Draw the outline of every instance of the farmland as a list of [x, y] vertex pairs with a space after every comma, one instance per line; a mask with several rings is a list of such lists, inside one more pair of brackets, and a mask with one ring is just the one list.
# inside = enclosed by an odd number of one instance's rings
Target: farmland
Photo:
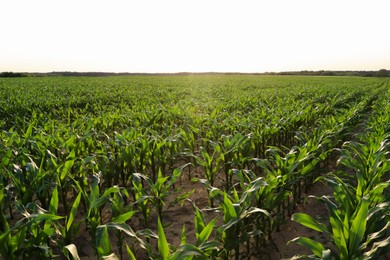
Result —
[[[316, 259], [375, 259], [384, 254], [390, 243], [389, 228], [390, 199], [388, 195], [389, 176], [390, 82], [387, 78], [337, 77], [200, 75], [192, 76], [58, 77], [0, 78], [0, 256], [6, 259], [35, 258], [101, 258], [109, 256], [113, 259], [239, 259], [266, 255], [274, 235], [289, 218], [319, 234], [313, 238], [299, 236], [290, 242], [307, 247]], [[331, 194], [317, 197], [328, 211], [320, 217], [298, 212], [315, 182], [322, 182], [332, 190]], [[330, 163], [338, 166], [328, 171]]]

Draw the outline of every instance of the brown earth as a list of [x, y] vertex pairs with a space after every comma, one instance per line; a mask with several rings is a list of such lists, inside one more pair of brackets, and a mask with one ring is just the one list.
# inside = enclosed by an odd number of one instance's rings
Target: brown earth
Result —
[[[162, 222], [164, 223], [166, 236], [169, 243], [174, 246], [180, 245], [183, 225], [185, 225], [187, 234], [187, 242], [192, 243], [196, 242], [194, 222], [194, 212], [192, 204], [187, 201], [182, 205], [177, 204], [169, 207], [169, 202], [173, 201], [176, 197], [189, 191], [193, 191], [189, 199], [197, 205], [200, 209], [204, 209], [208, 208], [207, 192], [203, 184], [189, 180], [188, 176], [183, 176], [181, 185], [177, 186], [175, 191], [168, 196], [166, 204], [164, 208]], [[288, 219], [279, 229], [272, 234], [272, 241], [265, 249], [263, 255], [254, 256], [250, 259], [287, 259], [296, 255], [307, 254], [311, 254], [305, 247], [292, 243], [287, 245], [288, 241], [296, 237], [300, 236], [311, 237], [319, 234], [295, 222]], [[304, 202], [297, 206], [294, 212], [303, 212], [313, 216], [326, 216], [326, 208], [322, 203], [313, 198], [307, 198], [308, 195], [320, 196], [332, 194], [330, 188], [318, 181], [309, 191]], [[75, 243], [77, 247], [80, 257], [85, 260], [96, 259], [95, 251], [92, 246], [92, 242], [88, 232], [84, 229]], [[209, 221], [216, 216], [219, 220], [216, 225], [221, 224], [222, 215], [211, 211], [203, 210], [206, 220]], [[155, 211], [152, 214], [150, 222], [150, 229], [157, 233], [157, 215]], [[132, 248], [138, 259], [145, 259], [147, 256], [144, 249], [138, 248]], [[130, 221], [129, 225], [135, 230], [142, 229], [142, 224], [133, 217]], [[114, 253], [119, 256], [115, 235], [111, 232], [110, 236]], [[107, 221], [110, 215], [108, 207], [105, 211]], [[222, 186], [222, 180], [218, 180], [216, 186]], [[151, 239], [150, 242], [156, 245], [155, 239]], [[131, 244], [131, 239], [125, 239], [130, 244]], [[124, 247], [124, 256], [127, 256], [127, 254]], [[191, 177], [199, 177], [200, 173]]]

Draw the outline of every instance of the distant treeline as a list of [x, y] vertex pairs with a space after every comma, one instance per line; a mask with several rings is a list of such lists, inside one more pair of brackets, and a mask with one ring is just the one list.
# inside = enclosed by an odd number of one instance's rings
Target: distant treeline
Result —
[[0, 75], [0, 77], [22, 77], [27, 75], [23, 73], [7, 72], [1, 72]]
[[313, 76], [350, 76], [373, 77], [390, 77], [390, 70], [382, 69], [377, 71], [330, 71], [326, 70], [312, 71], [307, 70], [299, 71], [272, 72], [256, 73], [247, 73], [231, 72], [227, 73], [215, 72], [209, 72], [193, 73], [189, 72], [169, 73], [131, 73], [95, 72], [74, 72], [64, 71], [44, 73], [30, 73], [8, 72], [1, 72], [0, 77], [13, 77], [36, 76], [76, 76], [93, 77], [116, 76], [141, 75], [179, 75], [183, 76], [188, 75], [290, 75]]
[[382, 69], [378, 71], [328, 71], [324, 70], [316, 71], [310, 71], [306, 70], [302, 71], [298, 71], [276, 72], [268, 72], [262, 74], [271, 75], [297, 75], [318, 76], [352, 76], [373, 77], [386, 77], [390, 76], [390, 70]]

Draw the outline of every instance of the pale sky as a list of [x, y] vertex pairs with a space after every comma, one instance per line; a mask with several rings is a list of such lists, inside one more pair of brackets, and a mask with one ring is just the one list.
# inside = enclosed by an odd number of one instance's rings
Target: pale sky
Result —
[[199, 72], [251, 72], [309, 70], [367, 70], [390, 69], [390, 0], [355, 1], [349, 0], [272, 0], [242, 1], [216, 0], [153, 0], [133, 1], [113, 0], [109, 1], [89, 0], [0, 0], [0, 71], [44, 72], [57, 71], [153, 72], [180, 72], [184, 71]]

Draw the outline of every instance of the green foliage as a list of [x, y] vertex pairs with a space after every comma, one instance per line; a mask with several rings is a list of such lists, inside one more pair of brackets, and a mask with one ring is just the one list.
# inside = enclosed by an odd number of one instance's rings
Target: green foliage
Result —
[[[389, 207], [388, 196], [385, 191], [389, 184], [385, 177], [389, 170], [388, 147], [388, 134], [383, 131], [383, 127], [390, 123], [388, 117], [374, 107], [373, 114], [366, 124], [370, 126], [368, 130], [358, 136], [359, 141], [345, 142], [340, 150], [341, 154], [338, 163], [344, 167], [341, 171], [329, 174], [322, 178], [333, 190], [333, 198], [325, 196], [320, 198], [328, 208], [328, 221], [327, 225], [318, 222], [312, 217], [302, 213], [297, 213], [292, 216], [292, 220], [321, 233], [325, 233], [334, 247], [329, 247], [317, 241], [303, 237], [296, 238], [291, 241], [307, 247], [314, 253], [317, 258], [330, 257], [341, 259], [375, 259], [386, 252], [390, 247], [390, 241], [388, 236], [389, 228]], [[388, 99], [380, 98], [375, 105], [387, 109]]]
[[[70, 259], [79, 259], [76, 242], [85, 225], [97, 257], [114, 259], [112, 243], [117, 242], [120, 259], [135, 259], [140, 250], [150, 257], [208, 259], [233, 256], [238, 257], [244, 251], [248, 256], [262, 253], [260, 248], [302, 199], [302, 190], [307, 190], [318, 176], [316, 170], [344, 140], [351, 137], [349, 131], [371, 107], [375, 114], [367, 124], [369, 143], [362, 135], [357, 141], [344, 144], [339, 164], [355, 170], [357, 187], [350, 183], [351, 177], [340, 174], [327, 175], [326, 181], [343, 197], [328, 200], [336, 209], [333, 225], [343, 225], [357, 233], [344, 242], [335, 235], [335, 239], [360, 252], [365, 248], [364, 255], [373, 257], [387, 246], [386, 225], [374, 229], [373, 220], [388, 221], [386, 190], [389, 182], [382, 180], [390, 168], [387, 160], [390, 106], [383, 94], [388, 92], [388, 81], [384, 78], [235, 76], [143, 76], [94, 78], [56, 77], [25, 77], [0, 80], [0, 257], [11, 259], [32, 257], [39, 258], [52, 258], [54, 249]], [[194, 175], [206, 185], [211, 208], [220, 212], [221, 216], [206, 222], [203, 212], [194, 205], [195, 232], [196, 240], [193, 244], [188, 243], [186, 229], [183, 225], [181, 245], [169, 245], [162, 223], [167, 202], [178, 203], [187, 199], [192, 192], [180, 192], [183, 176], [188, 169], [189, 181]], [[295, 214], [296, 220], [319, 232], [324, 226], [305, 216]], [[317, 257], [333, 254], [312, 241], [302, 238], [297, 242], [315, 248]], [[143, 228], [133, 231], [133, 218], [142, 222]], [[345, 205], [347, 211], [342, 214], [340, 205]], [[365, 219], [366, 226], [356, 224]], [[172, 192], [178, 195], [170, 200]], [[384, 97], [376, 102], [378, 95]], [[157, 225], [151, 221], [158, 218]]]

